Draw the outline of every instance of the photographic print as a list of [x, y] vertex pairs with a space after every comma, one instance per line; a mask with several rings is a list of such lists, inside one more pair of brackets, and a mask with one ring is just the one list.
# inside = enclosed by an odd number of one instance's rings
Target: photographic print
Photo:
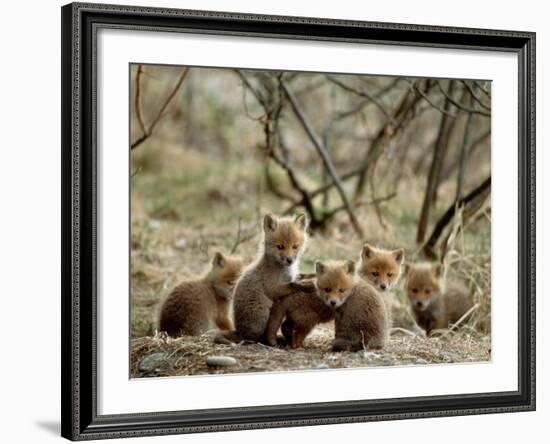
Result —
[[536, 407], [535, 304], [535, 34], [531, 32], [157, 8], [72, 3], [61, 8], [62, 281], [61, 327], [62, 349], [62, 436], [72, 440], [113, 438], [530, 411]]
[[447, 79], [135, 64], [129, 65], [130, 113], [130, 378], [294, 371], [485, 362], [491, 360], [491, 81], [486, 79]]

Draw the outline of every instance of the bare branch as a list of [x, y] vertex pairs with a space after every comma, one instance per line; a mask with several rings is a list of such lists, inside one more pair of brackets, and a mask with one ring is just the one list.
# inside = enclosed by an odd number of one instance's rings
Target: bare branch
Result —
[[487, 90], [480, 81], [473, 81], [473, 83], [490, 101], [491, 99], [491, 95], [490, 91]]
[[142, 72], [140, 64], [136, 78], [136, 96], [135, 100], [136, 106], [136, 112], [140, 126], [144, 134], [130, 144], [131, 151], [140, 145], [151, 136], [158, 122], [166, 115], [165, 111], [173, 99], [183, 83], [189, 71], [189, 68], [185, 68], [180, 75], [174, 87], [168, 95], [159, 110], [149, 127], [145, 125], [141, 111], [140, 94], [140, 79]]
[[[270, 155], [273, 160], [286, 171], [289, 178], [292, 184], [298, 191], [302, 197], [298, 205], [303, 205], [309, 213], [313, 226], [317, 223], [316, 215], [313, 203], [310, 195], [306, 189], [299, 180], [297, 175], [290, 163], [276, 154], [275, 150], [271, 150]], [[279, 132], [279, 145], [286, 147], [283, 149], [288, 150], [285, 144], [285, 140]]]
[[[472, 137], [472, 130], [473, 114], [468, 114], [466, 123], [465, 125], [462, 143], [459, 159], [459, 170], [457, 178], [456, 193], [455, 201], [457, 201], [461, 198], [464, 179], [464, 173], [466, 161], [466, 156], [469, 151]], [[473, 98], [473, 94], [470, 99], [470, 106], [473, 106], [474, 96]]]
[[350, 221], [354, 229], [360, 238], [363, 239], [364, 235], [363, 231], [358, 221], [341, 183], [338, 177], [331, 160], [322, 142], [309, 122], [297, 102], [297, 100], [284, 81], [281, 79], [281, 86], [289, 101], [294, 112], [318, 153], [323, 161], [324, 165], [336, 186], [350, 219]]
[[236, 70], [234, 71], [238, 74], [246, 88], [250, 90], [256, 99], [259, 103], [264, 109], [268, 109], [269, 108], [267, 103], [263, 98], [259, 92], [254, 88], [248, 79], [241, 70]]
[[243, 235], [242, 231], [242, 220], [239, 216], [238, 223], [238, 229], [235, 242], [234, 243], [230, 251], [231, 255], [235, 254], [239, 246], [240, 245], [254, 238], [257, 234], [258, 233], [254, 230], [246, 235]]
[[140, 166], [139, 166], [131, 173], [130, 178], [133, 178], [134, 177], [141, 172], [142, 168], [141, 164]]
[[377, 107], [384, 115], [388, 120], [391, 116], [380, 101], [379, 98], [363, 90], [358, 90], [342, 82], [334, 77], [327, 75], [326, 78], [331, 82], [343, 89], [356, 95], [367, 99], [377, 106]]
[[456, 212], [463, 207], [472, 203], [477, 200], [482, 203], [490, 191], [491, 183], [491, 175], [480, 184], [480, 185], [464, 197], [454, 202], [450, 205], [446, 211], [436, 224], [428, 240], [421, 249], [423, 250], [427, 257], [433, 258], [435, 256], [433, 251], [436, 244], [444, 229], [452, 220]]
[[[355, 207], [374, 205], [378, 205], [380, 203], [388, 201], [392, 199], [398, 195], [394, 192], [389, 195], [377, 198], [372, 199], [368, 201], [360, 201], [355, 203]], [[340, 206], [332, 209], [327, 213], [325, 213], [325, 217], [330, 218], [334, 216], [338, 212], [345, 210], [345, 205]]]
[[[475, 138], [470, 144], [466, 153], [466, 158], [469, 158], [476, 150], [491, 134], [491, 130], [490, 128]], [[443, 177], [447, 177], [451, 176], [452, 172], [459, 166], [459, 160], [455, 160], [451, 165], [447, 167], [445, 171], [442, 174]]]
[[438, 87], [441, 92], [450, 103], [460, 110], [465, 112], [477, 114], [487, 117], [491, 117], [491, 113], [480, 110], [475, 109], [473, 108], [469, 108], [462, 105], [455, 100], [443, 89], [440, 82], [437, 82]]
[[141, 78], [143, 71], [142, 65], [139, 65], [137, 70], [135, 84], [136, 84], [135, 97], [135, 110], [139, 125], [141, 130], [143, 134], [147, 134], [147, 130], [144, 123], [142, 114], [141, 103]]
[[276, 183], [271, 174], [270, 168], [269, 168], [271, 157], [265, 162], [265, 173], [266, 183], [267, 187], [273, 194], [281, 199], [287, 200], [293, 203], [293, 208], [297, 207], [301, 205], [301, 201], [297, 202], [295, 198], [289, 194], [279, 188]]
[[[443, 114], [441, 118], [437, 137], [433, 147], [433, 151], [431, 163], [426, 184], [426, 189], [417, 228], [417, 236], [416, 240], [418, 244], [423, 243], [427, 228], [431, 206], [436, 190], [438, 175], [443, 159], [444, 147], [448, 140], [449, 130], [449, 122], [447, 114]], [[455, 83], [452, 79], [448, 85], [448, 91], [446, 91], [446, 96], [452, 96]], [[444, 109], [448, 110], [451, 104], [451, 100], [446, 100]]]
[[[470, 95], [482, 108], [484, 108], [489, 111], [491, 110], [491, 107], [485, 104], [476, 94], [471, 85], [467, 82], [461, 79], [461, 83], [464, 84]], [[473, 108], [473, 102], [469, 107]]]
[[429, 105], [448, 117], [452, 118], [456, 118], [456, 115], [448, 110], [437, 104], [428, 96], [428, 94], [423, 91], [419, 88], [417, 86], [414, 82], [412, 82], [407, 79], [404, 80], [408, 82], [412, 89], [422, 96], [426, 101]]
[[358, 201], [364, 191], [368, 175], [388, 144], [392, 138], [396, 136], [405, 125], [414, 118], [416, 105], [421, 98], [421, 95], [416, 93], [411, 95], [409, 90], [402, 97], [394, 111], [392, 112], [393, 118], [383, 123], [374, 139], [372, 141], [369, 148], [366, 152], [355, 188], [354, 200]]

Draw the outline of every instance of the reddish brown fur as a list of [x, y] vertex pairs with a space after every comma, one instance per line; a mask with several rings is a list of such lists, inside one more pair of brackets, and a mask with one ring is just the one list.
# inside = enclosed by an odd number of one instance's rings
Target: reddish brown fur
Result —
[[221, 332], [216, 336], [215, 341], [221, 343], [228, 343], [235, 342], [235, 338], [259, 342], [265, 342], [265, 332], [273, 301], [296, 291], [292, 284], [297, 275], [300, 258], [305, 248], [307, 240], [307, 218], [303, 213], [294, 218], [286, 217], [276, 217], [268, 214], [264, 218], [263, 224], [264, 236], [261, 254], [255, 263], [246, 269], [236, 286], [233, 306], [235, 326], [235, 332]]
[[276, 334], [280, 326], [288, 345], [292, 348], [296, 348], [303, 347], [304, 340], [311, 331], [317, 324], [330, 321], [334, 319], [335, 309], [324, 302], [317, 292], [311, 293], [297, 292], [281, 299], [274, 303], [272, 307], [266, 330], [266, 340], [268, 344], [273, 346], [277, 343]]
[[358, 272], [359, 276], [376, 288], [382, 295], [386, 304], [389, 326], [393, 326], [393, 309], [400, 310], [400, 305], [392, 297], [389, 292], [393, 286], [399, 279], [401, 272], [401, 266], [404, 260], [404, 252], [403, 248], [391, 250], [376, 248], [365, 242], [361, 252], [361, 260]]
[[361, 277], [369, 282], [379, 291], [384, 292], [390, 289], [399, 278], [401, 272], [401, 268], [404, 258], [404, 249], [388, 250], [376, 248], [368, 244], [364, 244], [361, 254], [361, 261], [358, 273]]
[[434, 330], [447, 328], [451, 324], [457, 322], [473, 305], [471, 296], [464, 287], [456, 283], [451, 285], [443, 292], [440, 278], [441, 268], [440, 264], [421, 263], [408, 265], [406, 271], [405, 289], [418, 324], [429, 334]]
[[365, 347], [378, 349], [384, 347], [388, 339], [389, 329], [388, 312], [383, 298], [374, 287], [361, 279], [355, 279], [355, 265], [352, 260], [345, 263], [330, 263], [326, 264], [316, 263], [317, 284], [320, 294], [327, 304], [336, 307], [335, 320], [335, 339], [333, 343], [333, 351], [357, 351]]
[[235, 284], [244, 266], [244, 262], [240, 258], [224, 256], [220, 253], [216, 253], [209, 272], [201, 278], [180, 283], [170, 294], [162, 305], [160, 313], [159, 329], [166, 332], [171, 336], [188, 335], [200, 335], [215, 326], [220, 329], [232, 329], [232, 323], [229, 316], [232, 295]]

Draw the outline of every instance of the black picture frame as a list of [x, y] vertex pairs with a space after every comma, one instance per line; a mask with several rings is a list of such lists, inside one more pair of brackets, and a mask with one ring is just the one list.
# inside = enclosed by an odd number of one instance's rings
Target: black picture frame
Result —
[[[62, 436], [75, 440], [326, 424], [524, 411], [535, 410], [535, 33], [526, 32], [367, 22], [313, 18], [271, 16], [95, 4], [72, 3], [62, 7], [62, 79], [62, 193]], [[95, 71], [96, 30], [101, 27], [215, 34], [399, 45], [512, 52], [517, 55], [519, 68], [519, 133], [518, 144], [519, 254], [518, 391], [458, 395], [233, 408], [101, 416], [97, 414], [96, 365], [96, 192], [97, 173], [95, 135], [96, 110]]]

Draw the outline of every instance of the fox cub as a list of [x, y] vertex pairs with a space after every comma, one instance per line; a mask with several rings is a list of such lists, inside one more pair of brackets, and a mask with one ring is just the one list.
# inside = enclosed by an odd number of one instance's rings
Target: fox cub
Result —
[[274, 303], [272, 307], [266, 330], [266, 342], [270, 345], [274, 346], [277, 342], [276, 334], [280, 326], [287, 344], [292, 348], [296, 348], [303, 347], [304, 340], [311, 331], [317, 324], [333, 320], [335, 315], [335, 308], [325, 303], [320, 297], [318, 292], [311, 293], [297, 292], [285, 297]]
[[389, 334], [389, 321], [386, 305], [383, 298], [373, 286], [361, 279], [355, 278], [355, 263], [351, 261], [344, 262], [316, 263], [317, 286], [321, 297], [327, 305], [335, 308], [335, 338], [332, 349], [334, 351], [358, 351], [364, 347], [377, 349], [386, 346]]
[[398, 279], [401, 272], [401, 268], [404, 258], [404, 249], [387, 250], [376, 248], [365, 242], [361, 254], [361, 261], [358, 273], [361, 277], [369, 282], [378, 290], [382, 292], [389, 290]]
[[263, 238], [258, 259], [246, 269], [236, 285], [233, 304], [235, 331], [220, 332], [216, 338], [215, 342], [226, 343], [237, 342], [241, 340], [247, 340], [259, 342], [265, 342], [265, 332], [273, 301], [297, 290], [293, 282], [297, 275], [300, 259], [308, 240], [307, 231], [308, 222], [305, 214], [301, 214], [294, 218], [288, 217], [278, 217], [268, 214], [263, 219]]
[[167, 332], [170, 336], [189, 335], [200, 335], [215, 326], [221, 329], [231, 329], [232, 325], [229, 316], [232, 293], [236, 282], [244, 266], [244, 262], [240, 258], [225, 256], [217, 251], [213, 259], [211, 267], [207, 274], [201, 278], [180, 283], [170, 294], [161, 307], [159, 327], [161, 331]]
[[441, 283], [441, 274], [442, 268], [440, 264], [420, 263], [406, 265], [406, 276], [405, 289], [417, 322], [429, 335], [432, 330], [446, 328], [460, 319], [473, 305], [471, 296], [463, 286], [455, 284], [443, 291]]

